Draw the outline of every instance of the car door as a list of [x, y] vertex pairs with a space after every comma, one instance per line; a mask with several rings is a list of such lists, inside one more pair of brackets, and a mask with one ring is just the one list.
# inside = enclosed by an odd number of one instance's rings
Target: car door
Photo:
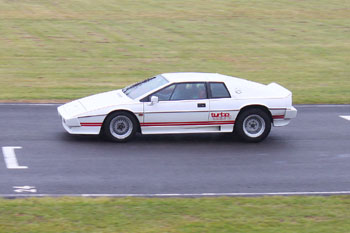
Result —
[[209, 82], [208, 87], [210, 101], [209, 122], [220, 126], [220, 132], [232, 132], [235, 120], [239, 110], [234, 108], [234, 103], [229, 92], [226, 87], [226, 85], [222, 82]]
[[[191, 133], [208, 131], [208, 124], [209, 103], [207, 91], [207, 87], [205, 82], [191, 82], [187, 83], [178, 83], [172, 84], [148, 96], [148, 100], [144, 104], [144, 121], [141, 125], [142, 134], [178, 133]], [[159, 101], [155, 103], [150, 102], [151, 96], [157, 96]]]

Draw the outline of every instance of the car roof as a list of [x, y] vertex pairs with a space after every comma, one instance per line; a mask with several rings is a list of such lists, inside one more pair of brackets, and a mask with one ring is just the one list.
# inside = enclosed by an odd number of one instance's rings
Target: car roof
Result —
[[234, 82], [242, 82], [246, 81], [246, 80], [233, 77], [216, 73], [210, 73], [190, 72], [180, 72], [176, 73], [164, 73], [160, 75], [164, 77], [170, 82], [227, 82], [225, 81]]

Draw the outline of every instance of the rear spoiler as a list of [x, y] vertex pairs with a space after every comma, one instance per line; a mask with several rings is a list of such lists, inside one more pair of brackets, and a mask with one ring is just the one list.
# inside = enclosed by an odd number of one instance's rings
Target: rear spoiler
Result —
[[268, 84], [267, 87], [269, 92], [277, 95], [281, 97], [286, 97], [291, 95], [293, 93], [287, 89], [278, 84], [273, 82], [273, 83]]

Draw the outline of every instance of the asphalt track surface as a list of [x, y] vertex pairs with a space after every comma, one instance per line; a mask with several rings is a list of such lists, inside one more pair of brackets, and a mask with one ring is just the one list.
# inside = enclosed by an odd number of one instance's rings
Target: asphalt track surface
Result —
[[[56, 111], [56, 105], [0, 104], [0, 155], [0, 190], [0, 196], [4, 197], [57, 195], [114, 196], [189, 196], [281, 194], [350, 194], [350, 121], [339, 116], [350, 116], [350, 105], [326, 106], [296, 106], [299, 116], [286, 127], [273, 127], [270, 136], [263, 142], [256, 144], [242, 142], [234, 138], [229, 134], [161, 135], [153, 136], [139, 135], [133, 140], [127, 143], [113, 143], [104, 141], [97, 136], [73, 136], [65, 132]], [[11, 158], [4, 153], [11, 153], [11, 149], [17, 160], [17, 168], [11, 168]]]

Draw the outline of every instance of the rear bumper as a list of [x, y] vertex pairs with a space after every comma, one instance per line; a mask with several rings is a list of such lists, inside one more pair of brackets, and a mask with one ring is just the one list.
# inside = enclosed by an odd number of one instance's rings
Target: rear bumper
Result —
[[290, 109], [286, 109], [284, 115], [281, 116], [281, 118], [275, 119], [273, 119], [273, 125], [277, 127], [284, 126], [288, 125], [290, 123], [291, 119], [296, 118], [297, 114], [297, 109], [292, 106]]
[[285, 114], [285, 118], [288, 119], [296, 118], [297, 114], [297, 109], [292, 106], [291, 109], [287, 109]]

